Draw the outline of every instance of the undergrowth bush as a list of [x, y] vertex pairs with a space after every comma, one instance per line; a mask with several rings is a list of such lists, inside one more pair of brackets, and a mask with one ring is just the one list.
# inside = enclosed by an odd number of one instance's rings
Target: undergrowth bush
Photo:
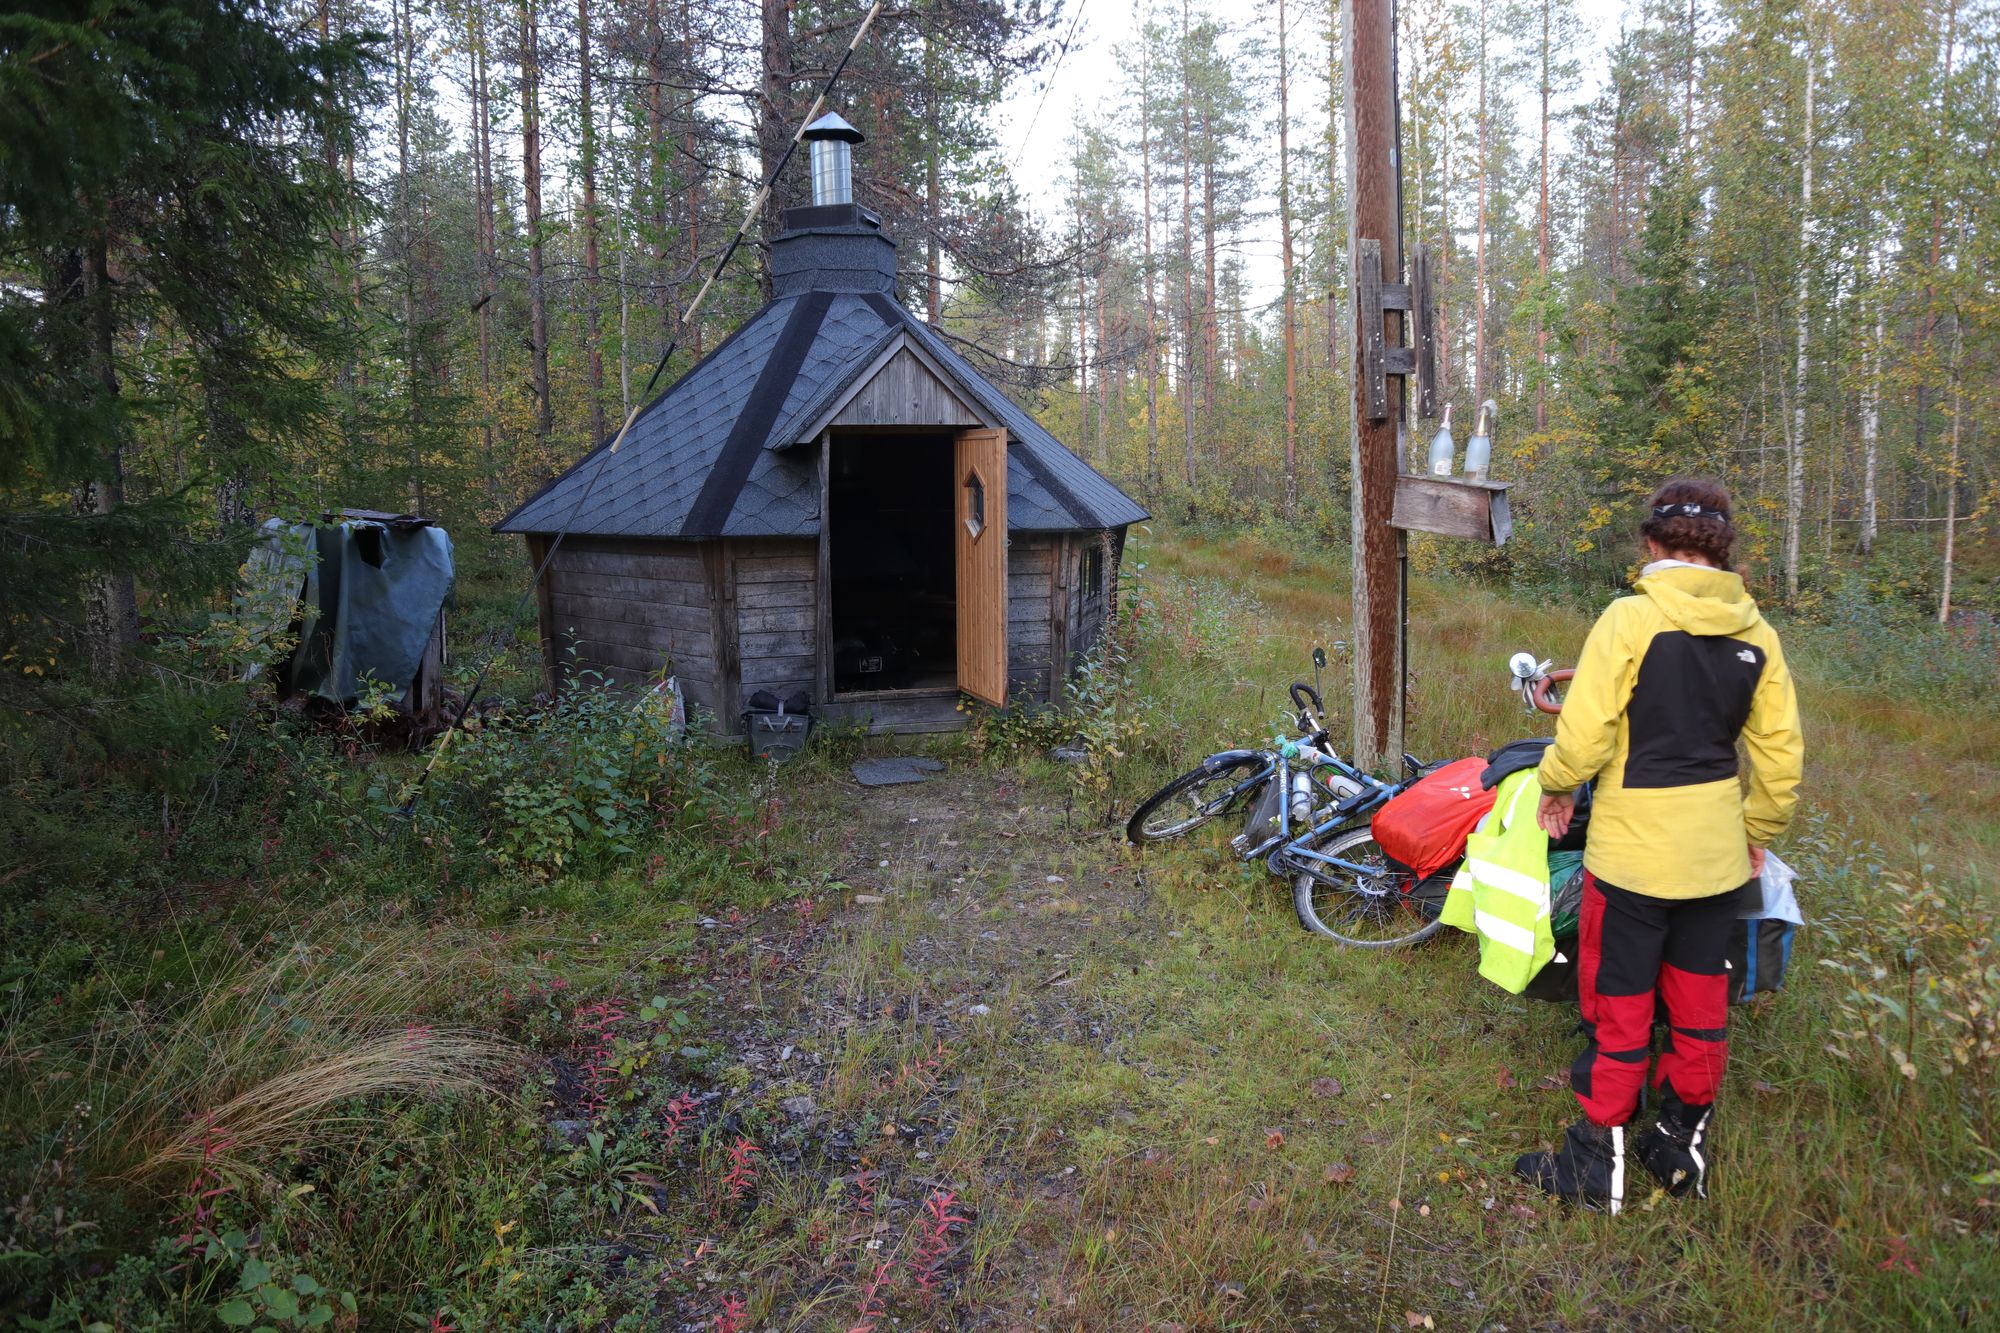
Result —
[[1932, 614], [1906, 601], [1881, 599], [1855, 578], [1840, 582], [1817, 603], [1809, 623], [1785, 627], [1793, 656], [1809, 655], [1820, 668], [1819, 679], [1828, 684], [1945, 704], [1989, 701], [2000, 688], [2000, 622], [1980, 617], [1963, 624], [1939, 625]]
[[1929, 1144], [1970, 1155], [1946, 1166], [1992, 1174], [2000, 1165], [2000, 955], [1993, 940], [2000, 925], [1993, 884], [1942, 881], [1925, 861], [1921, 840], [1913, 850], [1916, 863], [1906, 868], [1889, 867], [1877, 848], [1857, 844], [1816, 819], [1799, 840], [1801, 856], [1819, 881], [1813, 927], [1819, 936], [1820, 965], [1836, 976], [1824, 1049], [1846, 1065], [1879, 1106], [1894, 1108], [1898, 1120], [1935, 1126]]
[[[552, 703], [515, 721], [467, 730], [439, 760], [415, 815], [425, 836], [475, 846], [501, 866], [541, 876], [600, 867], [613, 858], [632, 855], [646, 833], [725, 813], [714, 749], [690, 738], [670, 721], [656, 694], [649, 692], [635, 700], [593, 672], [575, 676]], [[402, 793], [386, 782], [370, 790], [378, 803], [397, 804]]]

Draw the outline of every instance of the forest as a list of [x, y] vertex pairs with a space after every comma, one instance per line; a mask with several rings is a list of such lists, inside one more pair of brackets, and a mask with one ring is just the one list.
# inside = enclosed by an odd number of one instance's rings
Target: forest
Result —
[[[1502, 546], [1411, 540], [1409, 744], [1430, 756], [1485, 750], [1535, 726], [1500, 686], [1508, 652], [1573, 659], [1593, 613], [1632, 578], [1636, 506], [1667, 475], [1715, 475], [1735, 493], [1745, 582], [1787, 638], [1811, 738], [1806, 811], [1784, 851], [1817, 893], [1789, 990], [1744, 1013], [1729, 1199], [1639, 1212], [1621, 1232], [1515, 1193], [1500, 1155], [1556, 1123], [1574, 1016], [1468, 989], [1462, 952], [1359, 957], [1303, 941], [1255, 873], [1202, 849], [1141, 856], [1116, 835], [1134, 800], [1210, 748], [1268, 734], [1283, 681], [1348, 638], [1352, 366], [1341, 4], [1290, 0], [892, 0], [841, 0], [44, 0], [0, 9], [0, 1316], [34, 1329], [315, 1328], [1060, 1328], [1977, 1326], [2000, 1315], [2000, 967], [1993, 954], [2000, 657], [2000, 3], [1956, 0], [1400, 0], [1396, 22], [1403, 239], [1431, 256], [1440, 403], [1461, 442], [1492, 400], [1495, 477], [1512, 483], [1513, 537]], [[963, 734], [920, 743], [951, 771], [917, 794], [856, 804], [846, 765], [888, 743], [832, 732], [785, 770], [721, 745], [671, 743], [615, 689], [544, 690], [527, 553], [491, 527], [739, 329], [772, 294], [769, 241], [811, 192], [792, 137], [837, 69], [828, 105], [858, 128], [853, 193], [897, 244], [896, 299], [1152, 516], [1126, 552], [1113, 629], [1050, 715], [966, 704]], [[279, 705], [259, 678], [278, 645], [239, 594], [263, 523], [309, 523], [344, 507], [429, 516], [456, 544], [446, 685], [492, 706], [425, 751], [373, 702], [332, 720]], [[1411, 417], [1403, 467], [1419, 472], [1439, 419]]]

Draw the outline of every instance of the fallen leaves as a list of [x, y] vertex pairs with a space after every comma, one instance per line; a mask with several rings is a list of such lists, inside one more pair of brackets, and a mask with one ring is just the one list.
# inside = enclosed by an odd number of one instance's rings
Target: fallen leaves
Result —
[[1271, 1128], [1266, 1131], [1265, 1145], [1266, 1151], [1277, 1151], [1283, 1148], [1285, 1141], [1285, 1134], [1281, 1128]]
[[1513, 1089], [1517, 1087], [1517, 1079], [1505, 1065], [1499, 1067], [1497, 1077], [1498, 1087], [1502, 1089]]
[[1414, 1328], [1434, 1329], [1436, 1325], [1432, 1316], [1412, 1311], [1405, 1311], [1404, 1315], [1407, 1326]]
[[1344, 1086], [1337, 1077], [1326, 1076], [1312, 1079], [1311, 1090], [1314, 1096], [1325, 1099], [1343, 1096]]
[[1535, 1088], [1542, 1090], [1553, 1090], [1566, 1089], [1570, 1086], [1568, 1070], [1563, 1070], [1558, 1072], [1541, 1076], [1535, 1083]]
[[1355, 1179], [1356, 1171], [1348, 1162], [1341, 1160], [1332, 1163], [1326, 1167], [1323, 1173], [1323, 1182], [1329, 1184], [1349, 1184]]

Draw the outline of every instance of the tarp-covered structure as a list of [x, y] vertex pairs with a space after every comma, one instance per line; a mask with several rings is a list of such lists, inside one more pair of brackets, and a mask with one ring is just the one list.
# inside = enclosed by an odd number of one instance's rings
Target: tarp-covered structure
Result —
[[345, 509], [317, 526], [269, 519], [245, 573], [263, 631], [272, 639], [285, 634], [296, 640], [288, 656], [274, 664], [273, 677], [282, 695], [307, 695], [346, 709], [375, 694], [405, 710], [426, 717], [437, 710], [442, 688], [444, 610], [454, 586], [453, 544], [447, 532], [426, 518]]

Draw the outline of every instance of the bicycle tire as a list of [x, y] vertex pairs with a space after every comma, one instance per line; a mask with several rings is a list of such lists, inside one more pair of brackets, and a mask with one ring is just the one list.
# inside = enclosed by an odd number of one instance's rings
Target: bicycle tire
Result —
[[1175, 778], [1152, 795], [1135, 810], [1126, 827], [1127, 839], [1134, 844], [1167, 841], [1184, 836], [1202, 825], [1237, 808], [1236, 800], [1208, 810], [1199, 800], [1191, 800], [1189, 818], [1148, 827], [1148, 820], [1181, 798], [1193, 796], [1214, 783], [1232, 787], [1265, 761], [1247, 754], [1243, 758], [1213, 769], [1205, 765]]
[[[1339, 832], [1322, 853], [1362, 864], [1381, 863], [1381, 873], [1364, 886], [1353, 872], [1334, 869], [1332, 877], [1352, 884], [1344, 890], [1340, 883], [1329, 883], [1327, 875], [1293, 868], [1293, 903], [1302, 928], [1350, 947], [1372, 949], [1408, 947], [1431, 937], [1443, 928], [1441, 920], [1425, 920], [1387, 865], [1387, 858], [1376, 845], [1371, 830], [1365, 827]], [[1364, 923], [1374, 922], [1388, 935], [1364, 933]], [[1354, 854], [1365, 847], [1373, 854]], [[1405, 931], [1401, 927], [1413, 924], [1416, 928]]]

